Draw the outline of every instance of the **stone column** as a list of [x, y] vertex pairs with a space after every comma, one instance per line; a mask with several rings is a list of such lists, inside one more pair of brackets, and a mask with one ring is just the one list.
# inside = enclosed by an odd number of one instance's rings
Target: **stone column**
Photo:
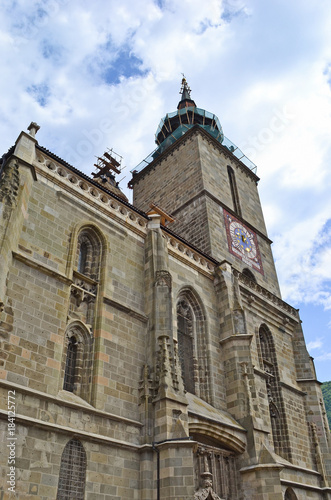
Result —
[[[149, 223], [146, 244], [145, 268], [146, 292], [146, 312], [149, 317], [149, 335], [147, 343], [147, 353], [148, 366], [144, 367], [144, 380], [141, 401], [142, 420], [151, 430], [145, 432], [145, 441], [151, 443], [154, 451], [154, 485], [159, 491], [160, 499], [180, 499], [191, 500], [194, 495], [193, 460], [193, 441], [189, 440], [187, 402], [184, 390], [178, 358], [177, 349], [173, 339], [172, 294], [172, 278], [169, 271], [167, 241], [162, 232], [159, 214], [153, 214]], [[141, 465], [142, 475], [142, 482], [148, 484], [149, 478], [147, 465], [143, 460]], [[151, 459], [145, 454], [147, 460]], [[147, 493], [142, 495], [147, 498]]]

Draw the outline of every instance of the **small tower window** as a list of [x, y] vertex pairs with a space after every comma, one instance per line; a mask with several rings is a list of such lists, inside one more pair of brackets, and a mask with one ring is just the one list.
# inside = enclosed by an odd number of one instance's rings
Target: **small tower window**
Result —
[[240, 204], [239, 200], [239, 196], [237, 188], [236, 180], [234, 171], [231, 166], [227, 165], [229, 166], [227, 167], [229, 180], [231, 192], [233, 204], [233, 208], [236, 214], [240, 216], [242, 215], [241, 212]]
[[86, 453], [82, 444], [77, 439], [71, 439], [66, 445], [62, 454], [59, 477], [57, 497], [57, 500], [83, 500], [84, 496], [86, 477]]

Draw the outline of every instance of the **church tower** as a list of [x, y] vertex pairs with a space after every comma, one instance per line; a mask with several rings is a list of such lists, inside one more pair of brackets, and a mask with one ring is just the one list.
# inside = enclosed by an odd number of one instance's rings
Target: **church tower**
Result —
[[175, 112], [168, 113], [161, 121], [156, 132], [157, 149], [143, 162], [137, 167], [132, 180], [134, 203], [140, 209], [148, 211], [151, 203], [157, 204], [173, 216], [175, 221], [170, 227], [188, 241], [220, 262], [224, 260], [234, 264], [240, 270], [248, 269], [257, 282], [279, 297], [280, 292], [271, 249], [271, 242], [267, 234], [257, 188], [259, 179], [255, 172], [256, 168], [231, 141], [225, 138], [220, 122], [216, 115], [198, 107], [191, 98], [187, 80], [182, 78], [181, 99]]
[[[308, 397], [323, 404], [313, 364], [306, 349], [298, 311], [282, 301], [271, 248], [271, 241], [268, 237], [257, 187], [259, 179], [256, 174], [256, 166], [230, 141], [225, 137], [219, 120], [216, 115], [198, 107], [191, 97], [187, 81], [183, 77], [180, 100], [176, 111], [169, 113], [161, 120], [156, 133], [157, 149], [134, 170], [130, 185], [133, 189], [134, 205], [146, 212], [153, 206], [170, 214], [176, 220], [162, 228], [168, 235], [175, 234], [213, 260], [216, 266], [213, 277], [215, 303], [209, 299], [208, 304], [219, 319], [212, 341], [206, 332], [194, 343], [185, 333], [189, 302], [177, 300], [177, 326], [169, 325], [169, 340], [177, 347], [188, 405], [187, 410], [190, 430], [190, 415], [196, 411], [193, 407], [208, 402], [215, 408], [229, 412], [247, 432], [247, 450], [236, 463], [240, 473], [241, 493], [246, 492], [245, 498], [255, 499], [266, 498], [297, 498], [291, 487], [296, 483], [303, 468], [317, 468], [323, 478], [321, 485], [328, 488], [329, 460], [329, 435], [321, 407], [306, 407]], [[219, 358], [211, 356], [204, 366], [206, 378], [209, 384], [207, 392], [203, 390], [203, 377], [196, 374], [203, 363], [198, 354], [194, 358], [194, 351], [215, 353], [219, 347]], [[200, 429], [189, 432], [198, 443], [198, 448], [218, 442], [216, 435], [208, 441]], [[316, 445], [317, 432], [321, 439], [320, 454], [311, 451]], [[167, 301], [164, 296], [155, 309], [165, 308]], [[221, 438], [219, 447], [224, 450], [228, 445]], [[297, 470], [292, 477], [289, 470]], [[225, 398], [219, 397], [223, 389]], [[303, 483], [308, 484], [308, 474]], [[193, 380], [199, 380], [198, 388]], [[214, 479], [218, 474], [214, 467]]]

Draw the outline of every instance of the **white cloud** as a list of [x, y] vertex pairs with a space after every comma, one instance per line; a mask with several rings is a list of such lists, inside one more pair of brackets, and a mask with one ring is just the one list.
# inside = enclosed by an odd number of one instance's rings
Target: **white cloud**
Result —
[[[331, 360], [331, 352], [327, 352], [329, 353], [325, 353], [313, 359], [316, 361], [326, 361]], [[329, 377], [330, 379], [330, 376]]]
[[308, 351], [315, 349], [319, 349], [322, 348], [323, 344], [322, 340], [323, 340], [322, 338], [318, 338], [314, 341], [310, 341], [312, 342], [307, 343], [307, 347]]

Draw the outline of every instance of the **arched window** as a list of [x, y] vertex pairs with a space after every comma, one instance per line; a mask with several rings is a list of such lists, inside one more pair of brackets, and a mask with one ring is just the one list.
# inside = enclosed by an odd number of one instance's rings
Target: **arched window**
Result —
[[239, 196], [237, 188], [236, 180], [234, 171], [231, 166], [228, 165], [227, 168], [230, 186], [231, 194], [232, 195], [233, 207], [234, 211], [240, 216], [242, 215], [241, 213], [241, 209], [239, 200]]
[[208, 368], [209, 364], [207, 358], [206, 320], [202, 305], [196, 294], [191, 289], [183, 289], [179, 296], [177, 303], [177, 330], [178, 352], [184, 386], [187, 391], [196, 395], [208, 401], [209, 397]]
[[193, 317], [192, 310], [187, 301], [181, 300], [177, 306], [177, 326], [178, 348], [179, 357], [182, 371], [182, 375], [185, 389], [189, 392], [195, 393], [194, 367], [193, 332]]
[[78, 344], [75, 336], [74, 335], [69, 338], [68, 342], [67, 351], [65, 370], [64, 381], [63, 389], [70, 392], [74, 392], [75, 377], [76, 373], [77, 355], [77, 346]]
[[284, 496], [284, 500], [297, 500], [297, 497], [292, 488], [288, 487], [286, 491]]
[[251, 270], [247, 268], [245, 268], [242, 270], [242, 274], [252, 281], [256, 283], [256, 279], [255, 276]]
[[84, 496], [86, 477], [86, 453], [83, 446], [80, 441], [72, 438], [66, 445], [62, 454], [61, 461], [58, 486], [57, 500], [83, 500]]
[[259, 330], [259, 342], [262, 367], [267, 376], [266, 381], [267, 394], [272, 435], [275, 450], [275, 452], [290, 459], [290, 452], [288, 444], [288, 436], [286, 430], [286, 425], [284, 407], [280, 385], [279, 373], [278, 369], [275, 346], [270, 330], [264, 323]]
[[90, 397], [91, 388], [92, 372], [93, 338], [91, 334], [85, 326], [80, 321], [73, 321], [68, 328], [65, 336], [66, 342], [64, 358], [64, 378], [63, 389], [67, 391], [72, 392], [78, 396], [88, 401]]
[[91, 228], [85, 228], [78, 234], [77, 255], [77, 271], [80, 273], [85, 275], [94, 280], [99, 280], [100, 263], [101, 255], [101, 247], [102, 247], [100, 239], [97, 233]]

